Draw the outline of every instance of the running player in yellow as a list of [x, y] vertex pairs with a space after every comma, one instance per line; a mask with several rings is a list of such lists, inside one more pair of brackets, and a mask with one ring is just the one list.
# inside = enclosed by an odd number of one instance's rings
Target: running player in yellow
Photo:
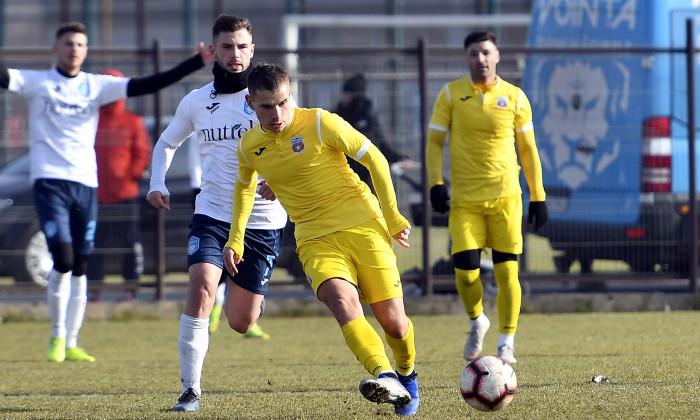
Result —
[[[391, 240], [392, 236], [402, 246], [407, 247], [411, 226], [398, 210], [387, 160], [371, 141], [338, 116], [322, 109], [293, 108], [290, 102], [289, 79], [283, 67], [263, 63], [255, 67], [248, 77], [248, 104], [257, 114], [260, 124], [245, 134], [238, 147], [239, 162], [230, 235], [224, 251], [224, 262], [231, 275], [237, 273], [237, 265], [243, 258], [243, 240], [246, 223], [251, 210], [258, 174], [264, 177], [294, 223], [298, 254], [309, 282], [319, 299], [331, 310], [340, 326], [348, 347], [373, 377], [360, 382], [360, 392], [370, 401], [391, 403], [399, 415], [415, 415], [420, 403], [414, 363], [416, 357], [413, 326], [404, 309], [402, 287]], [[381, 338], [364, 316], [361, 300], [369, 304], [383, 329], [396, 363], [396, 371], [392, 368]], [[369, 168], [377, 195], [373, 195], [369, 188], [346, 163], [346, 154]]]
[[[484, 337], [490, 326], [490, 321], [483, 312], [483, 286], [480, 279], [480, 254], [485, 247], [492, 247], [494, 274], [498, 287], [497, 302], [500, 330], [497, 355], [508, 363], [515, 363], [514, 340], [521, 304], [521, 290], [518, 275], [518, 255], [522, 253], [522, 193], [519, 180], [518, 152], [530, 193], [528, 220], [537, 230], [546, 223], [548, 216], [542, 179], [541, 165], [536, 147], [529, 101], [521, 89], [502, 80], [495, 72], [500, 58], [494, 33], [480, 30], [467, 36], [464, 43], [470, 75], [446, 84], [438, 93], [429, 127], [426, 158], [431, 204], [436, 211], [444, 213], [451, 209], [449, 217], [449, 230], [453, 240], [452, 251], [456, 277], [456, 287], [470, 319], [471, 328], [464, 348], [464, 356], [468, 361], [476, 358], [482, 349]], [[443, 148], [448, 133], [451, 168], [452, 200], [443, 179]]]

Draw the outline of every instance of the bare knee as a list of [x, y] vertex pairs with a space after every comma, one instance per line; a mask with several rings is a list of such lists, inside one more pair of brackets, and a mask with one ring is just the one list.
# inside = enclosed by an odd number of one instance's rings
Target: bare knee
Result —
[[241, 315], [237, 314], [227, 314], [229, 327], [240, 334], [245, 334], [254, 326], [257, 319], [250, 316]]
[[198, 318], [208, 318], [214, 303], [214, 299], [218, 282], [218, 277], [205, 270], [200, 267], [193, 269], [194, 266], [190, 268], [190, 276], [185, 313], [190, 316]]
[[350, 313], [357, 309], [359, 305], [359, 300], [352, 298], [354, 297], [339, 295], [335, 295], [324, 300], [324, 302], [329, 309], [335, 314], [345, 314]]
[[408, 330], [408, 318], [405, 313], [402, 297], [379, 302], [372, 304], [372, 308], [375, 315], [382, 328], [387, 335], [393, 338], [399, 339], [404, 337]]
[[387, 335], [393, 338], [398, 339], [402, 338], [407, 334], [408, 326], [407, 317], [404, 315], [385, 321], [381, 323], [383, 329]]
[[363, 312], [356, 289], [349, 283], [341, 279], [334, 279], [325, 281], [319, 288], [318, 293], [318, 297], [331, 311], [340, 325], [344, 325], [349, 322], [363, 315]]

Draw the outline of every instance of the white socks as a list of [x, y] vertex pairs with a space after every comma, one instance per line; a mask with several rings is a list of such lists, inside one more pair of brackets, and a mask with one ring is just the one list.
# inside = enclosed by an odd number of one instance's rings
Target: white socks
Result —
[[47, 297], [48, 307], [51, 324], [51, 337], [66, 337], [66, 348], [76, 347], [80, 329], [83, 323], [87, 300], [87, 280], [85, 275], [79, 276], [71, 276], [71, 272], [65, 273], [61, 273], [53, 269], [48, 274]]
[[70, 297], [68, 301], [66, 323], [66, 348], [77, 347], [78, 337], [83, 322], [86, 309], [87, 299], [87, 279], [85, 275], [80, 276], [71, 276], [71, 282]]
[[208, 350], [209, 340], [209, 318], [201, 319], [196, 318], [183, 314], [180, 319], [180, 328], [178, 345], [181, 371], [181, 378], [184, 392], [189, 388], [193, 388], [198, 395], [201, 395], [201, 378], [203, 365], [206, 354]]
[[471, 327], [480, 328], [484, 326], [489, 324], [489, 321], [483, 311], [477, 318], [473, 319], [469, 318], [470, 325]]
[[500, 334], [498, 345], [498, 349], [499, 348], [505, 345], [509, 346], [512, 349], [514, 349], [514, 339], [515, 335], [513, 334]]
[[52, 268], [47, 278], [48, 283], [47, 288], [47, 298], [49, 315], [51, 323], [51, 337], [66, 337], [66, 317], [68, 302], [71, 291], [71, 284], [69, 280], [71, 273], [61, 273]]

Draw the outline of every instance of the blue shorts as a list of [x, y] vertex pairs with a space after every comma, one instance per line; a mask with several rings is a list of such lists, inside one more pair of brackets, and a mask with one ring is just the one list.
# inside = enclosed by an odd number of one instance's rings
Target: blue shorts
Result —
[[98, 210], [96, 189], [73, 181], [50, 179], [37, 179], [33, 185], [33, 196], [42, 231], [46, 237], [49, 248], [58, 243], [72, 243], [75, 254], [89, 255], [94, 248], [95, 231]]
[[[232, 279], [235, 284], [256, 294], [265, 295], [268, 287], [269, 281], [280, 252], [283, 235], [283, 229], [270, 230], [262, 229], [247, 229], [244, 238], [244, 259], [238, 267], [239, 271]], [[190, 230], [188, 244], [188, 266], [204, 262], [212, 264], [224, 270], [222, 251], [227, 241], [230, 228], [230, 223], [217, 220], [201, 214], [195, 214], [189, 224]]]

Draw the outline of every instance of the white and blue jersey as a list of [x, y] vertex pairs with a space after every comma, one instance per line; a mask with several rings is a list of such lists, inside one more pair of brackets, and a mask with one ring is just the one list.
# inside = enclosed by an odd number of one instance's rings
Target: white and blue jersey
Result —
[[99, 116], [99, 108], [104, 105], [127, 97], [127, 86], [130, 79], [111, 76], [80, 72], [74, 77], [66, 77], [55, 69], [43, 70], [8, 69], [9, 79], [8, 90], [17, 93], [25, 99], [28, 105], [29, 139], [31, 162], [31, 179], [55, 179], [73, 181], [95, 189], [98, 185], [96, 159], [94, 146]]
[[[154, 148], [150, 192], [159, 191], [169, 196], [165, 183], [165, 175], [176, 149], [191, 135], [190, 141], [197, 143], [190, 151], [198, 150], [201, 158], [201, 192], [197, 195], [194, 214], [201, 214], [229, 224], [232, 211], [234, 183], [237, 177], [238, 160], [237, 153], [237, 146], [243, 134], [259, 123], [257, 117], [245, 100], [248, 90], [225, 94], [217, 93], [212, 82], [191, 92], [182, 99], [171, 122], [162, 134]], [[287, 215], [278, 200], [269, 201], [256, 194], [256, 201], [247, 228], [252, 229], [281, 229], [286, 225]]]

